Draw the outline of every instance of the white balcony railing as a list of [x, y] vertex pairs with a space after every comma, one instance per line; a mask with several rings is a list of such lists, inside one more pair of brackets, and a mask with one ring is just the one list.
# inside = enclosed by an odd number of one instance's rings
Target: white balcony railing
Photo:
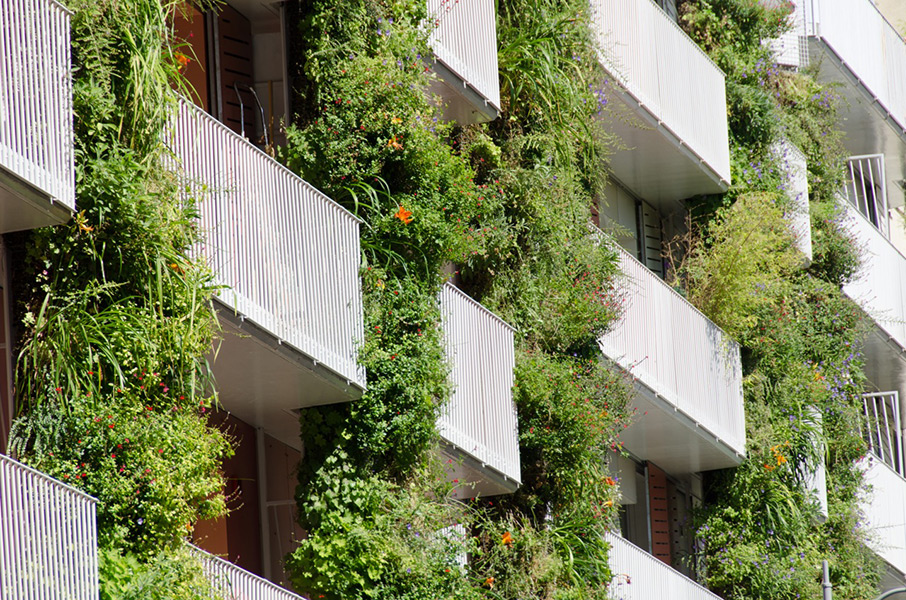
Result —
[[662, 401], [688, 417], [698, 429], [702, 429], [740, 455], [745, 451], [745, 435], [740, 348], [722, 330], [626, 251], [614, 245], [619, 254], [619, 266], [625, 277], [625, 299], [622, 317], [611, 330], [598, 340], [604, 354], [636, 378]]
[[5, 169], [71, 211], [75, 208], [75, 185], [73, 143], [71, 64], [70, 55], [70, 14], [62, 5], [52, 0], [0, 0], [0, 170]]
[[796, 240], [796, 246], [810, 262], [812, 258], [812, 244], [806, 157], [797, 147], [787, 140], [784, 139], [774, 145], [772, 150], [782, 169], [784, 192], [790, 201], [790, 209], [787, 216], [791, 226], [791, 230]]
[[850, 231], [863, 251], [863, 266], [856, 279], [844, 286], [844, 292], [859, 304], [885, 333], [902, 348], [906, 348], [906, 258], [884, 237], [880, 231], [851, 205], [847, 204], [849, 218], [848, 222]]
[[428, 0], [428, 16], [430, 31], [429, 41], [437, 59], [443, 63], [496, 110], [500, 111], [500, 95], [498, 73], [495, 1], [491, 0]]
[[883, 154], [850, 157], [846, 164], [842, 193], [849, 203], [857, 209], [860, 214], [868, 220], [881, 232], [884, 237], [889, 239], [889, 213], [884, 158]]
[[201, 251], [214, 271], [217, 283], [226, 287], [217, 296], [232, 310], [346, 380], [365, 387], [365, 373], [356, 360], [356, 343], [363, 338], [363, 319], [359, 269], [360, 265], [359, 222], [354, 216], [212, 117], [187, 102], [181, 102], [173, 137], [174, 152], [199, 202], [204, 239]]
[[84, 493], [0, 454], [0, 599], [98, 600], [98, 555], [95, 500]]
[[193, 552], [200, 560], [206, 576], [211, 583], [218, 597], [227, 600], [305, 600], [300, 596], [287, 590], [265, 579], [251, 573], [229, 562], [190, 545]]
[[900, 130], [906, 130], [906, 43], [896, 30], [884, 17], [871, 0], [801, 0], [805, 7], [805, 19], [806, 35], [820, 38], [831, 48], [838, 58], [866, 87], [873, 98], [891, 118], [897, 122]]
[[872, 454], [901, 476], [906, 476], [903, 463], [903, 442], [900, 415], [899, 395], [897, 391], [863, 394], [864, 437]]
[[617, 600], [646, 600], [668, 598], [675, 600], [719, 600], [717, 596], [703, 587], [630, 542], [615, 534], [607, 534], [607, 540], [610, 544], [609, 559], [613, 580], [611, 586], [611, 597]]
[[881, 461], [871, 459], [865, 471], [865, 483], [872, 487], [862, 506], [868, 522], [872, 538], [870, 545], [876, 553], [901, 572], [906, 573], [906, 480]]
[[591, 0], [595, 31], [603, 53], [601, 59], [604, 66], [642, 108], [650, 113], [658, 127], [666, 129], [724, 182], [730, 182], [730, 170], [724, 74], [710, 59], [659, 7], [649, 0]]
[[[792, 3], [794, 9], [787, 19], [791, 28], [778, 38], [770, 41], [769, 46], [773, 52], [775, 62], [780, 65], [793, 68], [800, 68], [808, 65], [809, 61], [807, 45], [802, 38], [805, 28], [805, 10], [802, 2], [809, 0], [797, 0]], [[761, 0], [761, 4], [769, 8], [776, 9], [790, 5], [790, 0]]]
[[453, 388], [452, 397], [442, 411], [438, 421], [438, 428], [442, 438], [455, 447], [518, 484], [521, 480], [520, 461], [518, 446], [516, 413], [512, 395], [514, 376], [514, 332], [508, 324], [448, 283], [443, 287], [440, 296], [446, 353], [451, 367], [450, 378]]

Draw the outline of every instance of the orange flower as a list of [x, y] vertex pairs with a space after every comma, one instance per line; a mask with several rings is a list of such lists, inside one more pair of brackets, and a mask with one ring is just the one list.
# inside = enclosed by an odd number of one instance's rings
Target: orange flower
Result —
[[509, 531], [506, 531], [502, 536], [502, 543], [507, 546], [512, 546], [512, 545], [514, 541]]
[[191, 60], [188, 56], [181, 52], [177, 51], [175, 54], [175, 58], [177, 62], [180, 66], [178, 68], [180, 71], [186, 67], [191, 61]]
[[780, 465], [784, 463], [788, 461], [787, 460], [782, 454], [779, 454], [776, 456], [777, 464]]
[[610, 478], [609, 476], [604, 479], [604, 483], [607, 485], [612, 486], [616, 484], [615, 480], [611, 477]]
[[613, 506], [613, 500], [606, 500], [602, 505], [608, 508]]
[[396, 136], [394, 136], [388, 141], [387, 146], [390, 148], [394, 150], [402, 150], [403, 147], [401, 143], [398, 141]]
[[400, 204], [398, 211], [393, 215], [405, 224], [409, 224], [412, 220], [412, 212], [406, 209]]
[[767, 464], [764, 464], [764, 466], [765, 470], [770, 471], [774, 470], [775, 467], [771, 465]]
[[488, 577], [483, 584], [490, 588], [493, 588], [494, 581], [495, 581], [494, 577]]

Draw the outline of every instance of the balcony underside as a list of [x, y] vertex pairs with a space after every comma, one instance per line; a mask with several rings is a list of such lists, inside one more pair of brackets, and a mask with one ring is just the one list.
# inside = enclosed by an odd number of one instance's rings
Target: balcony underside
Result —
[[[832, 82], [842, 84], [833, 89], [843, 97], [839, 125], [846, 135], [844, 144], [849, 154], [854, 155], [885, 154], [886, 160], [885, 166], [888, 190], [902, 190], [904, 177], [906, 173], [906, 130], [880, 103], [872, 92], [864, 83], [821, 38], [809, 37], [809, 60], [812, 65], [817, 65], [819, 72], [818, 77], [821, 82]], [[887, 199], [893, 209], [903, 204], [903, 193], [890, 193]]]
[[65, 205], [55, 201], [50, 195], [27, 183], [0, 165], [0, 233], [5, 233], [33, 229], [39, 227], [57, 225], [68, 221], [73, 212]]
[[710, 165], [701, 158], [654, 114], [628, 92], [614, 89], [609, 95], [612, 112], [605, 125], [608, 131], [616, 135], [623, 146], [609, 158], [609, 169], [617, 180], [636, 195], [661, 209], [668, 207], [669, 203], [697, 195], [722, 193], [728, 189], [729, 183]]
[[457, 447], [442, 439], [440, 451], [448, 481], [459, 480], [452, 495], [459, 499], [493, 496], [514, 493], [518, 488], [520, 483], [516, 481]]
[[865, 358], [865, 374], [871, 384], [879, 390], [898, 390], [902, 393], [906, 393], [906, 349], [902, 348], [882, 327], [875, 323], [864, 344], [863, 350]]
[[218, 315], [223, 331], [223, 339], [213, 363], [213, 370], [222, 407], [253, 426], [263, 428], [268, 434], [292, 448], [301, 449], [296, 409], [350, 401], [360, 398], [363, 391], [359, 385], [337, 374], [318, 361], [279, 339], [254, 323], [235, 314], [233, 310], [218, 302]]
[[443, 119], [464, 125], [491, 121], [498, 116], [498, 109], [489, 102], [471, 85], [465, 81], [438, 59], [432, 67], [439, 79], [430, 88], [430, 93], [441, 97], [444, 102], [444, 108]]
[[630, 406], [634, 412], [632, 424], [619, 435], [623, 446], [633, 454], [653, 462], [672, 475], [677, 475], [735, 467], [742, 463], [744, 449], [734, 449], [718, 436], [709, 431], [643, 383], [637, 382], [635, 395]]

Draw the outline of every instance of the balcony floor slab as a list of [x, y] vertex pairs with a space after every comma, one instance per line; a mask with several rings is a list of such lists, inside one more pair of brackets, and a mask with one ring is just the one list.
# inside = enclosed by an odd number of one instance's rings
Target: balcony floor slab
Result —
[[361, 387], [326, 368], [320, 363], [278, 339], [249, 321], [244, 321], [227, 308], [220, 305], [218, 313], [223, 331], [223, 340], [213, 360], [213, 370], [221, 404], [227, 410], [248, 423], [262, 428], [270, 435], [292, 448], [301, 449], [296, 409], [351, 401], [360, 398], [363, 392]]
[[701, 194], [717, 194], [728, 190], [729, 183], [670, 130], [647, 108], [625, 91], [614, 90], [608, 97], [612, 99], [611, 114], [606, 117], [605, 128], [617, 137], [622, 145], [609, 159], [609, 168], [613, 175], [623, 186], [660, 209], [670, 208], [670, 203]]

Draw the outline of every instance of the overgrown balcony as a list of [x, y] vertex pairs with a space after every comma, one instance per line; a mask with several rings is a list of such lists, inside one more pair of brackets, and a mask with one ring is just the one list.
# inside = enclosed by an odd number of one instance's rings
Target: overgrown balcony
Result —
[[96, 522], [96, 500], [80, 491], [0, 454], [0, 598], [9, 599], [39, 598], [43, 600], [96, 600], [99, 594], [98, 579], [98, 552]]
[[[808, 39], [809, 62], [818, 69], [820, 81], [842, 84], [833, 91], [842, 95], [839, 126], [846, 134], [844, 145], [853, 156], [882, 153], [887, 156], [886, 182], [891, 189], [900, 185], [906, 174], [906, 42], [870, 0], [812, 0], [808, 2], [797, 2], [797, 10], [804, 11], [804, 34]], [[902, 193], [893, 202], [894, 208], [902, 205]]]
[[904, 461], [903, 434], [899, 393], [895, 391], [863, 394], [863, 436], [869, 448], [870, 458], [865, 465], [865, 482], [872, 487], [864, 493], [862, 509], [867, 516], [872, 549], [888, 563], [888, 574], [901, 585], [906, 576], [906, 485]]
[[742, 461], [745, 450], [745, 430], [740, 349], [724, 332], [664, 282], [623, 249], [618, 248], [620, 271], [625, 274], [625, 294], [622, 318], [599, 341], [603, 354], [632, 376], [638, 392], [632, 402], [636, 412], [633, 424], [621, 434], [625, 448], [641, 459], [652, 461], [669, 473], [684, 474], [736, 466]]
[[450, 479], [460, 482], [456, 493], [460, 497], [486, 496], [514, 492], [519, 485], [521, 478], [516, 411], [512, 396], [514, 377], [514, 345], [513, 328], [449, 283], [443, 287], [440, 296], [446, 353], [451, 369], [449, 377], [453, 388], [451, 400], [443, 409], [437, 424], [443, 442], [442, 449]]
[[667, 598], [678, 600], [719, 600], [719, 597], [663, 562], [619, 536], [614, 534], [607, 534], [607, 540], [610, 544], [609, 557], [610, 565], [613, 578], [611, 586], [614, 598], [662, 599]]
[[433, 91], [441, 96], [447, 104], [445, 118], [464, 124], [492, 120], [496, 117], [500, 109], [496, 28], [496, 12], [494, 0], [428, 0], [427, 4], [431, 46], [435, 55], [434, 70], [442, 81]]
[[220, 289], [216, 301], [223, 330], [223, 342], [215, 349], [214, 372], [223, 406], [245, 422], [263, 429], [292, 448], [299, 448], [297, 416], [293, 411], [302, 407], [348, 401], [360, 396], [365, 386], [365, 373], [356, 360], [356, 344], [363, 339], [363, 316], [359, 271], [360, 263], [359, 222], [354, 216], [205, 112], [187, 102], [181, 102], [171, 144], [190, 194], [198, 199], [203, 240], [196, 252], [211, 266]]
[[862, 252], [862, 266], [855, 279], [843, 287], [845, 293], [859, 305], [873, 321], [873, 328], [865, 343], [866, 373], [870, 382], [878, 389], [906, 389], [906, 282], [906, 259], [887, 237], [890, 229], [885, 171], [885, 157], [880, 155], [852, 157], [847, 163], [846, 182], [841, 192], [848, 207], [847, 227]]
[[70, 13], [54, 0], [0, 0], [0, 234], [66, 222], [75, 208], [75, 177], [74, 172], [70, 43]]
[[730, 169], [725, 82], [724, 74], [663, 10], [649, 0], [592, 0], [593, 23], [601, 51], [601, 63], [615, 81], [614, 91], [608, 98], [615, 112], [607, 126], [623, 141], [629, 151], [617, 151], [610, 159], [610, 169], [617, 180], [636, 195], [657, 206], [698, 194], [719, 193], [727, 189], [730, 181]]

